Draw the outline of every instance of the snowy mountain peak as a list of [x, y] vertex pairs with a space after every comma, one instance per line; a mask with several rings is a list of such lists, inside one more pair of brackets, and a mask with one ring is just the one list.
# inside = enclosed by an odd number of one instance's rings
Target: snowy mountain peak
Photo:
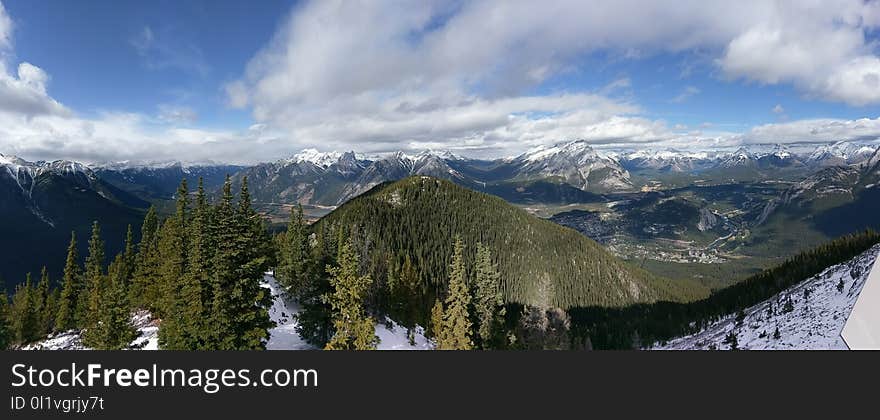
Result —
[[308, 148], [294, 155], [290, 160], [294, 163], [299, 163], [308, 162], [316, 165], [320, 167], [325, 168], [337, 162], [343, 155], [342, 153], [333, 151], [334, 152], [320, 152], [316, 149], [312, 148]]

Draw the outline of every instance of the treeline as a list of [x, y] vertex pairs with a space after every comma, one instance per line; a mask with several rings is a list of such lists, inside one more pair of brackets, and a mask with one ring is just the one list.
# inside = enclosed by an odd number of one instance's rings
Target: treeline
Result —
[[84, 346], [97, 349], [125, 349], [138, 334], [131, 321], [132, 311], [144, 309], [160, 320], [159, 341], [160, 348], [188, 350], [203, 349], [218, 350], [263, 349], [269, 337], [268, 329], [273, 325], [267, 311], [271, 298], [267, 289], [260, 286], [263, 273], [274, 264], [274, 248], [262, 220], [252, 207], [246, 179], [242, 183], [237, 202], [231, 191], [231, 185], [228, 176], [221, 196], [214, 205], [209, 202], [201, 181], [192, 201], [185, 179], [177, 190], [176, 209], [173, 215], [161, 222], [154, 207], [148, 211], [141, 229], [140, 242], [135, 243], [130, 226], [124, 249], [106, 266], [105, 248], [99, 224], [94, 223], [86, 258], [82, 262], [78, 254], [75, 234], [71, 238], [62, 281], [58, 287], [53, 287], [45, 269], [38, 284], [33, 284], [30, 278], [16, 288], [10, 305], [5, 295], [0, 298], [0, 342], [3, 346], [28, 344], [50, 334], [81, 329]]
[[750, 277], [741, 282], [716, 292], [707, 298], [689, 303], [660, 302], [649, 305], [635, 305], [625, 308], [573, 308], [567, 311], [571, 318], [571, 339], [573, 348], [628, 349], [646, 347], [678, 337], [698, 332], [713, 322], [740, 312], [767, 299], [796, 284], [820, 273], [828, 267], [845, 262], [864, 252], [880, 241], [880, 233], [869, 230], [864, 232], [845, 236], [789, 258], [783, 264]]

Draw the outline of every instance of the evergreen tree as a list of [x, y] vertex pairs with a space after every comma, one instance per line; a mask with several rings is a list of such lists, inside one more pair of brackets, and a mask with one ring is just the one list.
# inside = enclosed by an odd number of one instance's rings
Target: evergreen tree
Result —
[[309, 246], [302, 206], [299, 205], [291, 209], [291, 215], [287, 231], [283, 236], [283, 241], [281, 245], [279, 263], [277, 275], [280, 282], [293, 296], [298, 296], [308, 279]]
[[216, 223], [217, 245], [213, 260], [214, 272], [212, 279], [213, 300], [211, 305], [212, 333], [209, 338], [208, 348], [229, 350], [263, 349], [269, 336], [268, 330], [273, 324], [269, 317], [267, 308], [272, 300], [267, 290], [259, 285], [270, 262], [268, 234], [261, 219], [252, 208], [246, 177], [242, 182], [238, 208], [234, 207], [231, 189], [231, 180], [227, 175], [222, 197], [215, 211]]
[[55, 329], [58, 331], [64, 331], [76, 328], [84, 323], [84, 314], [80, 314], [77, 310], [79, 306], [80, 296], [83, 290], [81, 270], [78, 261], [79, 259], [75, 232], [71, 232], [71, 238], [68, 250], [66, 262], [64, 267], [62, 288], [58, 304], [58, 308], [55, 321]]
[[773, 335], [773, 338], [777, 340], [781, 338], [781, 335], [778, 326], [777, 326]]
[[109, 283], [105, 295], [104, 303], [105, 309], [102, 313], [101, 326], [100, 331], [102, 335], [98, 339], [95, 348], [100, 349], [125, 349], [137, 336], [137, 331], [131, 322], [130, 307], [128, 303], [126, 285], [128, 281], [127, 277], [130, 272], [129, 263], [124, 252], [118, 255], [108, 270]]
[[160, 253], [158, 248], [159, 224], [158, 216], [155, 207], [151, 206], [146, 215], [141, 230], [141, 240], [137, 248], [132, 284], [129, 288], [129, 302], [135, 308], [141, 308], [157, 310], [160, 295], [159, 280]]
[[212, 268], [211, 262], [214, 248], [213, 231], [210, 208], [205, 191], [202, 178], [199, 179], [194, 208], [192, 214], [192, 220], [189, 226], [189, 250], [187, 271], [182, 287], [183, 311], [182, 318], [185, 335], [190, 338], [189, 345], [195, 348], [202, 348], [206, 349], [205, 344], [208, 339], [210, 325], [206, 321], [210, 316], [210, 308], [213, 292], [211, 287], [210, 276]]
[[373, 280], [368, 276], [359, 276], [358, 271], [359, 259], [349, 242], [344, 242], [340, 248], [337, 267], [327, 267], [333, 292], [326, 297], [332, 308], [335, 333], [324, 349], [331, 350], [368, 350], [375, 349], [378, 343], [378, 339], [375, 335], [375, 323], [366, 313], [364, 306], [367, 291]]
[[33, 341], [39, 337], [35, 333], [38, 323], [38, 318], [35, 308], [35, 298], [36, 292], [31, 279], [31, 274], [28, 272], [25, 283], [16, 286], [12, 301], [10, 322], [11, 326], [11, 334], [13, 338], [13, 342], [19, 344], [26, 344]]
[[1, 278], [0, 280], [0, 350], [6, 349], [11, 345], [12, 340], [9, 322], [10, 313], [9, 303], [5, 284]]
[[44, 266], [41, 271], [41, 277], [36, 289], [34, 298], [35, 312], [37, 319], [36, 332], [40, 337], [44, 336], [53, 330], [54, 318], [56, 308], [55, 308], [50, 287], [50, 280], [47, 268]]
[[80, 293], [78, 314], [84, 314], [83, 318], [84, 322], [82, 326], [86, 328], [94, 327], [99, 322], [102, 305], [101, 295], [104, 281], [105, 244], [101, 237], [101, 232], [100, 225], [96, 220], [93, 224], [91, 236], [88, 245], [88, 254], [85, 261], [84, 274], [84, 282], [87, 293]]
[[469, 350], [473, 348], [472, 335], [472, 325], [468, 311], [471, 301], [470, 294], [468, 290], [464, 257], [464, 247], [461, 237], [456, 237], [454, 244], [452, 261], [450, 265], [449, 284], [448, 283], [449, 292], [445, 303], [444, 316], [445, 339], [440, 343], [440, 349], [447, 350]]
[[104, 322], [107, 317], [108, 307], [105, 303], [107, 288], [107, 277], [104, 272], [105, 248], [101, 235], [100, 226], [96, 220], [93, 225], [92, 233], [89, 243], [88, 255], [86, 259], [84, 276], [88, 290], [85, 296], [86, 305], [84, 330], [82, 335], [84, 344], [89, 347], [97, 349], [106, 349], [106, 338], [109, 334], [108, 330], [109, 326]]
[[437, 348], [440, 348], [440, 344], [446, 342], [447, 331], [446, 331], [445, 327], [443, 306], [440, 299], [436, 299], [431, 311], [431, 328]]
[[500, 275], [491, 258], [491, 253], [487, 246], [478, 243], [477, 249], [475, 292], [474, 306], [478, 324], [478, 335], [482, 348], [487, 349], [498, 343], [498, 333], [503, 326], [503, 319], [505, 312], [503, 297], [500, 288]]
[[187, 322], [185, 308], [187, 304], [184, 294], [184, 283], [187, 279], [188, 253], [189, 192], [185, 178], [181, 183], [176, 194], [177, 199], [175, 215], [163, 222], [159, 235], [159, 253], [160, 257], [159, 276], [159, 282], [161, 286], [161, 294], [158, 314], [162, 320], [158, 334], [159, 345], [164, 349], [177, 350], [196, 349], [199, 345], [199, 337], [189, 335], [186, 326]]

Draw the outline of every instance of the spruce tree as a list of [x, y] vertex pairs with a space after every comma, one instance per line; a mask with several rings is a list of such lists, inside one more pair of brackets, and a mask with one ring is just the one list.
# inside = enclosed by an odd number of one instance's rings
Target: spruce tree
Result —
[[211, 263], [214, 246], [211, 210], [207, 200], [202, 178], [199, 178], [195, 203], [192, 213], [192, 219], [189, 225], [189, 236], [188, 263], [187, 270], [181, 290], [183, 302], [182, 311], [182, 327], [186, 336], [189, 337], [188, 344], [193, 348], [204, 348], [209, 334], [210, 324], [206, 322], [210, 316], [210, 308], [213, 292], [211, 286], [210, 278], [212, 267]]
[[490, 251], [488, 247], [478, 243], [477, 248], [476, 271], [474, 307], [478, 323], [478, 334], [482, 348], [486, 349], [490, 348], [499, 341], [497, 336], [503, 325], [503, 317], [505, 313], [503, 297], [500, 288], [500, 274], [492, 261]]
[[34, 300], [35, 290], [32, 284], [31, 274], [27, 273], [25, 283], [16, 286], [12, 301], [10, 322], [11, 326], [11, 333], [14, 343], [21, 344], [26, 344], [33, 341], [38, 338], [35, 333], [38, 322], [38, 318], [36, 313]]
[[105, 246], [104, 242], [101, 238], [101, 230], [100, 225], [96, 220], [93, 224], [91, 236], [88, 245], [88, 254], [85, 261], [84, 274], [84, 281], [86, 293], [81, 293], [79, 300], [80, 307], [77, 312], [83, 315], [84, 322], [83, 327], [86, 328], [94, 327], [99, 321], [102, 308], [101, 301], [101, 296], [104, 280]]
[[88, 288], [84, 299], [86, 303], [84, 331], [82, 335], [84, 344], [89, 347], [97, 349], [106, 349], [106, 338], [109, 334], [107, 330], [109, 326], [104, 322], [107, 317], [108, 306], [105, 302], [107, 290], [107, 277], [104, 272], [105, 248], [101, 235], [100, 226], [96, 220], [93, 225], [92, 233], [89, 243], [88, 254], [85, 265], [85, 282]]
[[212, 349], [233, 350], [264, 349], [269, 337], [268, 329], [274, 326], [268, 315], [268, 307], [272, 301], [267, 289], [260, 286], [263, 274], [269, 266], [271, 256], [267, 253], [270, 248], [268, 235], [262, 220], [252, 207], [246, 178], [243, 179], [237, 208], [233, 203], [230, 179], [227, 175], [220, 202], [215, 210], [216, 224], [216, 250], [213, 260], [214, 272], [212, 276], [213, 301], [211, 307], [212, 329], [207, 346]]
[[158, 306], [160, 293], [159, 282], [159, 272], [160, 258], [158, 246], [159, 221], [155, 207], [151, 206], [146, 215], [141, 230], [141, 240], [137, 247], [132, 284], [129, 288], [129, 301], [133, 308], [138, 308], [156, 310]]
[[41, 270], [41, 277], [36, 289], [35, 298], [35, 311], [37, 318], [37, 332], [40, 336], [44, 336], [53, 330], [55, 310], [56, 310], [54, 301], [52, 299], [52, 292], [50, 289], [50, 280], [47, 268], [44, 266]]
[[158, 333], [159, 344], [163, 349], [177, 350], [196, 349], [199, 344], [199, 337], [187, 334], [185, 307], [187, 303], [183, 294], [183, 284], [187, 280], [188, 250], [189, 192], [185, 178], [181, 183], [176, 195], [177, 199], [175, 215], [163, 222], [159, 235], [159, 254], [160, 258], [159, 275], [159, 281], [161, 288], [159, 315], [162, 321]]
[[436, 299], [431, 311], [431, 329], [437, 349], [439, 349], [442, 343], [445, 343], [447, 339], [447, 332], [445, 327], [443, 306], [440, 299]]
[[137, 331], [131, 323], [130, 307], [127, 300], [127, 292], [126, 288], [127, 278], [130, 272], [129, 263], [124, 252], [117, 256], [108, 269], [108, 275], [109, 281], [105, 295], [104, 303], [105, 309], [102, 313], [100, 336], [97, 341], [100, 343], [94, 348], [111, 350], [127, 348], [137, 336]]
[[461, 237], [456, 237], [453, 248], [453, 255], [449, 274], [448, 295], [445, 303], [444, 313], [445, 339], [439, 343], [442, 350], [469, 350], [473, 348], [472, 335], [472, 325], [468, 311], [471, 301], [467, 283], [464, 256], [464, 245]]
[[372, 279], [368, 276], [360, 276], [358, 272], [359, 258], [349, 242], [345, 241], [340, 248], [337, 267], [328, 267], [327, 271], [330, 275], [330, 282], [333, 292], [324, 298], [330, 303], [333, 313], [333, 324], [335, 328], [335, 333], [324, 349], [330, 350], [374, 350], [378, 344], [378, 338], [375, 334], [375, 322], [367, 315], [364, 305], [367, 291], [372, 283]]
[[279, 265], [277, 274], [280, 282], [292, 295], [298, 296], [308, 278], [307, 272], [309, 253], [308, 239], [302, 206], [300, 205], [292, 208], [287, 231], [284, 235], [280, 251]]
[[78, 260], [79, 259], [75, 232], [71, 232], [71, 238], [68, 250], [66, 262], [64, 268], [61, 293], [58, 304], [58, 308], [55, 321], [55, 331], [64, 331], [76, 328], [84, 324], [84, 317], [76, 311], [79, 306], [80, 296], [83, 290], [82, 279], [82, 275]]

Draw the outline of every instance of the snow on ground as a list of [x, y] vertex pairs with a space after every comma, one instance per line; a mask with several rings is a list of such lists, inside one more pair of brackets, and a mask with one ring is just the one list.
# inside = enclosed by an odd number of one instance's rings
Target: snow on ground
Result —
[[[138, 330], [139, 335], [131, 344], [129, 349], [136, 350], [158, 350], [158, 322], [153, 320], [151, 314], [147, 311], [141, 310], [132, 314], [132, 323]], [[91, 349], [83, 345], [80, 331], [76, 330], [71, 330], [49, 335], [46, 339], [24, 346], [21, 350], [89, 350]]]
[[[695, 334], [674, 339], [663, 345], [656, 345], [655, 349], [668, 350], [729, 349], [731, 345], [723, 343], [728, 333], [735, 332], [739, 349], [762, 350], [842, 350], [848, 349], [841, 336], [841, 332], [880, 252], [880, 245], [876, 245], [869, 250], [847, 262], [827, 268], [823, 272], [779, 293], [775, 296], [744, 311], [745, 317], [741, 324], [737, 325], [735, 313], [730, 315]], [[785, 304], [791, 298], [793, 310], [785, 312]], [[779, 338], [773, 338], [777, 327], [779, 331]]]
[[[270, 339], [266, 347], [270, 350], [308, 350], [317, 348], [302, 339], [296, 331], [297, 321], [295, 316], [300, 310], [299, 305], [287, 294], [270, 273], [266, 273], [261, 286], [267, 288], [271, 291], [273, 304], [269, 311], [270, 318], [278, 325], [270, 330]], [[376, 325], [376, 334], [380, 340], [378, 350], [428, 350], [433, 349], [433, 343], [425, 337], [423, 328], [417, 327], [415, 334], [415, 345], [410, 345], [405, 328], [401, 327], [390, 319], [386, 319], [387, 325], [380, 323]]]
[[296, 331], [297, 321], [294, 316], [299, 312], [300, 308], [288, 295], [278, 283], [273, 276], [266, 274], [260, 286], [270, 289], [272, 297], [273, 304], [269, 311], [270, 319], [278, 325], [270, 330], [270, 338], [266, 349], [273, 350], [308, 350], [316, 348], [303, 340]]
[[[300, 310], [299, 306], [283, 289], [271, 274], [267, 273], [260, 285], [270, 290], [273, 303], [269, 311], [269, 316], [277, 325], [270, 330], [270, 338], [267, 344], [268, 350], [313, 350], [317, 348], [303, 340], [296, 331], [297, 321], [295, 316]], [[401, 327], [392, 320], [386, 318], [386, 324], [376, 324], [376, 335], [380, 338], [379, 350], [433, 350], [433, 343], [425, 337], [423, 328], [417, 327], [414, 336], [415, 345], [410, 345], [405, 328]], [[153, 320], [150, 312], [142, 310], [132, 314], [132, 323], [138, 329], [139, 335], [131, 344], [129, 348], [133, 350], [158, 350], [158, 338], [159, 320]], [[22, 347], [23, 350], [90, 350], [83, 345], [80, 331], [72, 330], [53, 334], [43, 340]]]

